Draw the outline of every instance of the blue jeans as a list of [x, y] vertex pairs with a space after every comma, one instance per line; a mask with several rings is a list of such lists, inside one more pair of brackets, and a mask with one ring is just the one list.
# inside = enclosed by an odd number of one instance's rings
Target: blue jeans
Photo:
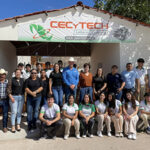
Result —
[[91, 101], [93, 101], [93, 88], [91, 87], [83, 87], [85, 88], [80, 88], [80, 103], [83, 101], [84, 97], [85, 94], [89, 94], [91, 98]]
[[120, 93], [117, 92], [116, 94], [116, 98], [117, 100], [121, 100], [122, 95], [122, 91], [118, 92]]
[[66, 86], [65, 93], [65, 102], [68, 102], [68, 99], [69, 95], [72, 95], [70, 94], [74, 95], [74, 99], [76, 99], [77, 86], [74, 86], [76, 87], [72, 90], [70, 87]]
[[9, 100], [9, 102], [11, 109], [11, 122], [12, 126], [15, 126], [15, 121], [17, 118], [17, 125], [20, 125], [21, 121], [21, 117], [24, 101], [24, 96], [23, 95], [21, 96], [14, 96], [12, 97], [16, 100], [15, 101], [13, 104], [11, 100]]
[[42, 96], [41, 98], [41, 102], [40, 107], [42, 107], [42, 106], [47, 104], [47, 96]]
[[54, 86], [56, 87], [52, 87], [52, 91], [54, 95], [55, 103], [59, 105], [61, 108], [63, 105], [63, 90], [62, 86]]
[[36, 126], [36, 122], [38, 118], [39, 113], [39, 109], [41, 101], [41, 96], [37, 97], [33, 97], [27, 96], [27, 115], [28, 127]]
[[9, 102], [9, 100], [7, 99], [3, 100], [0, 100], [0, 107], [2, 107], [3, 113], [3, 128], [7, 128], [8, 116]]

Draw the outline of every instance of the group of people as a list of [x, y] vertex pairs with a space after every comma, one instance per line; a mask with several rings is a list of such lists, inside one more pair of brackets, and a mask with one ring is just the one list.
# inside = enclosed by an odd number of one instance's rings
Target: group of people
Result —
[[[8, 73], [4, 69], [0, 69], [0, 105], [3, 110], [3, 131], [7, 132], [7, 126], [9, 106], [11, 111], [11, 126], [12, 124], [11, 132], [14, 133], [21, 130], [21, 122], [23, 106], [26, 104], [27, 110], [27, 114], [28, 132], [37, 128], [37, 120], [40, 119], [42, 128], [53, 128], [50, 137], [55, 138], [63, 123], [65, 127], [65, 131], [64, 140], [68, 139], [71, 126], [75, 126], [75, 132], [76, 138], [80, 139], [80, 134], [84, 139], [86, 136], [93, 137], [93, 130], [95, 121], [98, 121], [97, 131], [97, 135], [102, 138], [104, 125], [106, 123], [107, 131], [107, 135], [111, 137], [111, 123], [114, 124], [116, 138], [126, 136], [130, 139], [136, 139], [136, 127], [139, 117], [142, 119], [147, 133], [150, 133], [150, 101], [149, 70], [144, 69], [144, 59], [140, 57], [137, 61], [137, 67], [133, 68], [132, 63], [126, 63], [126, 70], [119, 74], [117, 65], [112, 65], [111, 72], [104, 76], [103, 67], [98, 68], [95, 76], [94, 77], [90, 71], [90, 64], [85, 63], [83, 67], [84, 68], [80, 73], [76, 68], [74, 57], [71, 57], [68, 62], [68, 67], [63, 68], [63, 63], [61, 60], [56, 63], [53, 68], [50, 68], [50, 62], [45, 62], [45, 69], [43, 69], [41, 64], [37, 62], [36, 68], [32, 69], [30, 64], [27, 64], [24, 70], [24, 65], [20, 62], [17, 67], [10, 80], [6, 79]], [[65, 101], [62, 100], [65, 94]], [[123, 123], [124, 125], [124, 135], [123, 132]]]

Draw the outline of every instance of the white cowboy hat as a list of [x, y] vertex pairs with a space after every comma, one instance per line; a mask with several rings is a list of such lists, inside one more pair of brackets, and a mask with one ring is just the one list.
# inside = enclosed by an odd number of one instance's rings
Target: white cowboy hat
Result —
[[74, 62], [76, 60], [72, 57], [70, 57], [69, 60], [69, 62]]
[[9, 73], [5, 70], [3, 69], [0, 69], [0, 74], [7, 74]]

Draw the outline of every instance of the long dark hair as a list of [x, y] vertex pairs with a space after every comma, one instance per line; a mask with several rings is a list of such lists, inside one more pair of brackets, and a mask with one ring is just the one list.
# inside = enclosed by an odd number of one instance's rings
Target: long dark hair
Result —
[[[136, 99], [134, 94], [130, 91], [129, 91], [125, 94], [128, 95], [126, 94], [131, 94], [131, 98], [132, 108], [135, 109], [136, 109]], [[128, 108], [128, 104], [130, 101], [127, 97], [126, 95], [125, 100], [125, 107], [126, 111]]]
[[107, 100], [105, 92], [101, 92], [99, 95], [99, 99], [100, 101], [100, 97], [103, 93], [105, 95], [104, 104], [107, 105]]
[[102, 69], [102, 73], [101, 78], [104, 79], [103, 69], [104, 68], [100, 67], [96, 69], [98, 70], [97, 71], [95, 77], [98, 77], [98, 73], [99, 69]]
[[93, 104], [93, 102], [92, 102], [90, 94], [85, 94], [83, 100], [82, 99], [82, 104], [85, 105], [85, 101], [84, 100], [85, 96], [88, 96], [89, 98], [89, 104]]
[[[115, 109], [115, 105], [116, 107], [115, 102], [116, 100], [115, 93], [111, 92], [112, 93], [108, 93], [108, 97], [107, 98], [109, 103], [108, 107], [111, 108]], [[108, 98], [109, 97], [110, 94], [112, 96], [112, 100], [110, 102]]]
[[[56, 65], [60, 66], [58, 65], [60, 64], [56, 63], [55, 63], [53, 68], [54, 68], [53, 72], [55, 73], [56, 72], [55, 69]], [[59, 68], [59, 73], [60, 71], [60, 67]]]
[[75, 102], [74, 95], [72, 94], [70, 94], [68, 98], [68, 105], [69, 103], [70, 96], [71, 98], [72, 96]]

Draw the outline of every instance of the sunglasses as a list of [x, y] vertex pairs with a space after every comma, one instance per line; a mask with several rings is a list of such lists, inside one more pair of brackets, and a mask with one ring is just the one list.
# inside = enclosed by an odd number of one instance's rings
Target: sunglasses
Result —
[[36, 72], [32, 72], [31, 74], [38, 74]]

